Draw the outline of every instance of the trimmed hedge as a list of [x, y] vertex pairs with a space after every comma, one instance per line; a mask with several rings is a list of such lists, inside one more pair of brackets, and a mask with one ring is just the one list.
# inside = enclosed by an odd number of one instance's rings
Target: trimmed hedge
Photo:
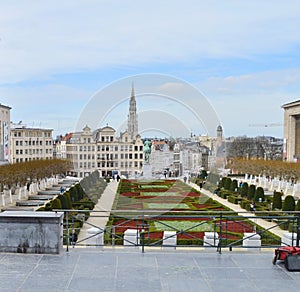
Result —
[[283, 193], [274, 191], [273, 198], [273, 203], [272, 201], [273, 207], [272, 205], [273, 209], [282, 209], [282, 194]]
[[264, 189], [262, 187], [258, 187], [255, 191], [254, 199], [256, 202], [260, 202], [259, 201], [260, 198], [262, 202], [265, 200]]
[[252, 184], [252, 185], [249, 186], [247, 195], [247, 199], [249, 200], [253, 200], [255, 195], [256, 187], [256, 186]]
[[287, 195], [283, 203], [282, 210], [283, 211], [295, 211], [295, 201], [293, 196], [289, 195]]

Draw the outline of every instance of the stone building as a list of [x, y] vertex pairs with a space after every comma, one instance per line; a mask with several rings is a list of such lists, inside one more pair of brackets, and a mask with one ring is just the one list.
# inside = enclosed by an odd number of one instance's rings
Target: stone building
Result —
[[19, 123], [20, 124], [11, 124], [10, 135], [10, 157], [9, 161], [12, 163], [24, 162], [28, 161], [44, 159], [53, 159], [53, 137], [52, 139], [53, 129], [29, 128]]
[[300, 100], [281, 105], [284, 110], [284, 143], [283, 156], [286, 161], [293, 162], [300, 162]]
[[138, 125], [136, 109], [136, 102], [134, 92], [133, 86], [130, 99], [127, 126], [127, 131], [120, 133], [119, 137], [116, 136], [116, 130], [110, 126], [107, 125], [93, 131], [87, 126], [80, 132], [73, 133], [72, 137], [66, 145], [66, 150], [67, 158], [73, 162], [73, 174], [79, 177], [83, 177], [96, 170], [98, 170], [102, 176], [112, 176], [116, 174], [123, 175], [127, 177], [134, 177], [141, 174], [144, 156], [143, 155], [143, 142], [138, 132]]
[[10, 123], [11, 125], [10, 118], [10, 113], [11, 107], [0, 104], [0, 164], [8, 163], [9, 162], [10, 142], [9, 138], [10, 132]]

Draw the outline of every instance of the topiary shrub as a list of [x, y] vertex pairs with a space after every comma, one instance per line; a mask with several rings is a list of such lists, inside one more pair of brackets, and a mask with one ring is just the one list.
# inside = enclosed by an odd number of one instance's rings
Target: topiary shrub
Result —
[[78, 195], [77, 188], [74, 186], [70, 188], [68, 192], [69, 192], [70, 196], [72, 202], [76, 202], [79, 201], [79, 197]]
[[272, 204], [272, 208], [275, 209], [282, 209], [282, 194], [283, 193], [274, 191]]
[[55, 199], [51, 201], [51, 208], [54, 209], [62, 209], [62, 205], [60, 200], [57, 198], [55, 198]]
[[230, 190], [234, 192], [236, 191], [238, 187], [238, 183], [236, 179], [235, 179], [233, 180], [232, 181], [230, 186]]
[[65, 196], [67, 201], [68, 209], [72, 209], [72, 204], [70, 194], [69, 192], [65, 192], [64, 195]]
[[223, 189], [230, 190], [232, 180], [230, 180], [232, 179], [227, 177], [225, 181], [224, 187], [225, 188]]
[[249, 200], [253, 200], [255, 195], [256, 187], [255, 185], [250, 185], [248, 189], [247, 198]]
[[256, 202], [259, 202], [260, 197], [262, 202], [265, 200], [264, 189], [262, 187], [258, 187], [255, 192], [254, 199]]
[[244, 182], [241, 188], [241, 191], [240, 192], [242, 197], [247, 197], [248, 189], [249, 187], [247, 182]]
[[284, 201], [282, 207], [282, 211], [295, 211], [295, 201], [293, 196], [289, 195], [284, 199]]
[[223, 177], [219, 183], [219, 187], [222, 188], [224, 188], [226, 179], [228, 178], [224, 177]]
[[60, 195], [56, 198], [60, 201], [61, 205], [61, 208], [64, 209], [69, 209], [69, 205], [67, 199], [64, 195]]

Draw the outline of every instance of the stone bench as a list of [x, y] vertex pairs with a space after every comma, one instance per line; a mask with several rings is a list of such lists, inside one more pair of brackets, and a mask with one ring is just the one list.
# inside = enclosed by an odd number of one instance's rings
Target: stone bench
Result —
[[210, 247], [208, 246], [213, 247], [218, 247], [219, 243], [219, 236], [217, 232], [205, 232], [204, 235], [205, 233], [203, 240], [203, 246]]
[[104, 243], [104, 230], [100, 229], [101, 228], [92, 227], [87, 230], [87, 236], [86, 247], [97, 247], [95, 248], [103, 247]]
[[298, 234], [294, 233], [288, 232], [290, 233], [286, 233], [282, 234], [281, 241], [281, 246], [296, 246], [297, 244], [297, 235]]
[[163, 244], [162, 242], [163, 248], [171, 248], [176, 249], [177, 241], [177, 236], [176, 231], [164, 231], [163, 234]]
[[261, 236], [259, 234], [255, 233], [244, 233], [243, 242], [243, 247], [250, 247], [249, 250], [255, 250], [260, 249], [261, 245]]
[[140, 235], [139, 230], [135, 229], [127, 229], [124, 233], [123, 241], [123, 245], [126, 246], [136, 246], [140, 244]]

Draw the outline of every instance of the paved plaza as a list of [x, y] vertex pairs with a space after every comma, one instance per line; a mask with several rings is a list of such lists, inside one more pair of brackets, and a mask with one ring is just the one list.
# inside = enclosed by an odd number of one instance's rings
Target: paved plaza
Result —
[[104, 250], [80, 248], [75, 248], [59, 255], [9, 254], [0, 254], [0, 291], [10, 292], [17, 291], [41, 291], [45, 292], [80, 291], [152, 291], [240, 291], [296, 291], [300, 284], [300, 273], [287, 271], [281, 263], [275, 266], [272, 263], [273, 252], [252, 253], [248, 252], [230, 252], [219, 254], [215, 252], [193, 251], [147, 251], [143, 254], [138, 250], [126, 250], [118, 249]]
[[[143, 254], [139, 248], [129, 247], [87, 247], [81, 247], [70, 248], [68, 253], [65, 249], [60, 255], [14, 254], [0, 253], [0, 292], [27, 291], [59, 292], [103, 291], [171, 291], [267, 291], [296, 291], [300, 284], [300, 272], [288, 272], [282, 263], [278, 262], [275, 267], [272, 263], [274, 249], [265, 249], [261, 251], [248, 251], [241, 249], [235, 249], [231, 252], [224, 248], [222, 255], [214, 249], [181, 248], [165, 250], [159, 247], [153, 248], [146, 248]], [[107, 216], [100, 218], [90, 216], [78, 238], [86, 235], [86, 229], [93, 225], [104, 227], [108, 218], [115, 192], [118, 185], [114, 180], [109, 185], [96, 206], [97, 210], [107, 210]], [[234, 209], [239, 207], [224, 200], [206, 191], [201, 191]], [[241, 212], [240, 208], [234, 211]], [[193, 187], [199, 189], [198, 185]]]

